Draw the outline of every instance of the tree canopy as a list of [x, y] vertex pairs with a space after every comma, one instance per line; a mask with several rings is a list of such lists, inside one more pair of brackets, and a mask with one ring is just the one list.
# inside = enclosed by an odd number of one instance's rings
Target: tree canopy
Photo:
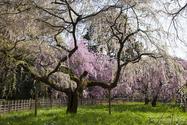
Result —
[[[154, 59], [161, 58], [166, 61], [164, 65], [169, 66], [170, 64], [170, 57], [167, 51], [168, 44], [167, 39], [167, 33], [164, 29], [161, 23], [153, 2], [148, 0], [135, 0], [131, 1], [127, 0], [110, 0], [106, 1], [78, 0], [71, 0], [37, 1], [33, 0], [19, 1], [21, 0], [9, 1], [4, 0], [0, 3], [1, 9], [0, 18], [1, 22], [0, 27], [0, 34], [1, 46], [0, 51], [1, 70], [7, 78], [8, 74], [14, 74], [17, 68], [21, 66], [21, 71], [28, 73], [31, 78], [38, 80], [56, 90], [65, 93], [68, 97], [68, 104], [67, 113], [77, 113], [78, 98], [87, 87], [99, 86], [105, 89], [111, 89], [116, 87], [123, 78], [122, 73], [127, 70], [128, 64], [140, 64], [139, 61], [146, 56]], [[97, 46], [97, 51], [88, 51], [85, 45], [88, 44]], [[89, 41], [85, 42], [81, 40], [85, 33], [88, 32], [89, 37]], [[174, 69], [175, 67], [169, 67]]]

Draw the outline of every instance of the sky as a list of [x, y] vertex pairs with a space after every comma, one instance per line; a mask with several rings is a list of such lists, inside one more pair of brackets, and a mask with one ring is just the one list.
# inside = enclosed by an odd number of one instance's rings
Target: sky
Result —
[[187, 60], [187, 47], [183, 44], [179, 42], [181, 41], [178, 41], [178, 45], [176, 47], [172, 47], [172, 49], [170, 46], [169, 50], [169, 54], [173, 55], [172, 56], [181, 58], [185, 60]]
[[[166, 14], [160, 18], [160, 20], [163, 26], [165, 31], [167, 31], [175, 37], [170, 38], [170, 44], [168, 41], [169, 49], [168, 47], [169, 54], [175, 57], [179, 57], [183, 59], [187, 60], [187, 24], [187, 9], [186, 9], [182, 11], [181, 10], [180, 15], [176, 16], [175, 21], [176, 21], [175, 25], [177, 26], [178, 34], [180, 40], [177, 37], [176, 39], [176, 31], [172, 22], [172, 16], [167, 16], [167, 14]], [[168, 0], [163, 0], [163, 2], [166, 2], [171, 3], [166, 8], [168, 12], [173, 13], [177, 12], [179, 9], [179, 4], [182, 8], [187, 2], [187, 0], [179, 0], [179, 2], [177, 5], [176, 1]], [[164, 9], [163, 6], [158, 6], [157, 5], [158, 9], [165, 11], [165, 7]], [[186, 45], [184, 44], [185, 42], [186, 44]], [[182, 40], [182, 42], [180, 41], [181, 40]], [[175, 9], [176, 8], [178, 9]]]

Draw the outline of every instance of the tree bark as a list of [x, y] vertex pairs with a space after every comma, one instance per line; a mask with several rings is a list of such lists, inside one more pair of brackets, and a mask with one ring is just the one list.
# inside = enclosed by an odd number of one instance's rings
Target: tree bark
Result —
[[152, 107], [156, 107], [156, 104], [158, 96], [156, 95], [153, 99], [152, 104], [151, 102], [152, 106]]
[[146, 106], [149, 102], [149, 100], [147, 96], [145, 98], [145, 104]]
[[78, 103], [78, 96], [77, 92], [69, 92], [68, 95], [68, 100], [67, 109], [66, 113], [68, 114], [69, 113], [77, 113]]

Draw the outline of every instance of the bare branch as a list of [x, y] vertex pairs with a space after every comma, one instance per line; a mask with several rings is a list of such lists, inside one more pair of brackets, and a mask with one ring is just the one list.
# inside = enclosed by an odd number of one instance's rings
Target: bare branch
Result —
[[184, 10], [187, 6], [187, 3], [176, 12], [171, 14], [169, 14], [173, 16], [172, 20], [174, 20], [177, 15], [181, 13], [180, 12]]
[[[52, 88], [58, 91], [59, 91], [63, 92], [67, 94], [69, 90], [68, 88], [64, 88], [59, 86], [56, 84], [52, 83], [52, 81], [50, 81], [44, 76], [45, 77], [40, 77], [39, 81], [43, 82], [48, 85]], [[27, 72], [28, 72], [33, 79], [36, 79], [38, 75], [37, 75], [31, 71], [27, 65], [22, 63], [18, 64]]]
[[113, 5], [105, 8], [104, 8], [97, 12], [86, 16], [81, 18], [81, 19], [85, 19], [96, 16], [97, 15], [101, 13], [110, 9], [111, 8], [121, 8], [122, 6]]
[[65, 23], [72, 24], [72, 22], [67, 21], [63, 18], [48, 11], [42, 7], [38, 6], [35, 2], [36, 7], [51, 15], [64, 21]]
[[155, 54], [151, 53], [143, 53], [134, 58], [128, 59], [124, 62], [126, 63], [121, 64], [121, 67], [125, 66], [129, 63], [131, 63], [129, 62], [135, 63], [139, 62], [142, 56], [148, 56], [154, 58], [155, 59], [163, 57], [161, 56], [155, 56]]
[[5, 51], [10, 51], [14, 49], [18, 43], [19, 42], [26, 40], [24, 39], [20, 39], [22, 40], [17, 40], [14, 45], [11, 49]]
[[65, 61], [73, 55], [73, 54], [78, 48], [75, 47], [74, 49], [70, 51], [70, 53], [66, 56], [62, 57], [61, 59], [56, 66], [53, 71], [50, 72], [47, 76], [48, 79], [49, 77], [49, 76], [56, 72], [57, 72], [61, 65], [61, 63]]
[[134, 35], [140, 31], [140, 29], [137, 29], [137, 30], [127, 35], [123, 41], [122, 42], [123, 45], [130, 37]]
[[8, 13], [4, 13], [0, 14], [1, 15], [16, 14], [19, 14], [25, 12], [25, 11], [29, 11], [31, 8], [30, 7], [23, 10], [21, 10], [17, 12], [12, 13], [14, 12], [10, 13], [12, 12]]

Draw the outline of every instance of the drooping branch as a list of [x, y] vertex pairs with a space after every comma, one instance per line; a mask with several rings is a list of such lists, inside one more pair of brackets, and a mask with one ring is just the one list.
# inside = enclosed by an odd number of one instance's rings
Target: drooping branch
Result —
[[84, 19], [85, 19], [93, 17], [103, 12], [107, 11], [112, 8], [121, 8], [123, 6], [112, 5], [107, 7], [106, 7], [95, 13], [93, 13], [84, 17], [81, 18]]
[[42, 7], [38, 6], [35, 2], [35, 4], [37, 8], [42, 10], [50, 15], [55, 17], [64, 21], [64, 23], [71, 24], [72, 24], [72, 22], [66, 21], [64, 18], [57, 15], [47, 10]]
[[14, 14], [18, 14], [32, 10], [31, 9], [31, 7], [28, 7], [28, 8], [21, 10], [20, 10], [17, 12], [12, 12], [4, 13], [0, 14], [1, 15], [5, 15]]
[[139, 62], [142, 56], [148, 56], [154, 58], [155, 59], [163, 57], [161, 56], [155, 56], [155, 54], [151, 53], [143, 53], [134, 58], [128, 59], [122, 64], [121, 63], [121, 67], [123, 67], [127, 65], [128, 63], [133, 62], [131, 63], [135, 63]]
[[12, 50], [17, 46], [18, 42], [24, 41], [26, 39], [19, 39], [21, 40], [17, 40], [12, 48], [11, 48], [5, 51], [11, 51]]
[[51, 28], [56, 29], [60, 29], [61, 28], [66, 29], [63, 25], [59, 26], [61, 25], [54, 25], [50, 23], [45, 21], [46, 20], [41, 19], [37, 19], [35, 20], [40, 21], [44, 23]]
[[[68, 88], [64, 88], [59, 86], [58, 85], [53, 83], [53, 82], [48, 80], [46, 76], [41, 76], [39, 80], [40, 81], [48, 85], [52, 88], [58, 91], [59, 91], [63, 92], [67, 94], [69, 91], [69, 89]], [[19, 66], [20, 66], [27, 72], [28, 72], [33, 79], [37, 79], [39, 75], [36, 74], [32, 72], [28, 66], [26, 64], [20, 63]]]

